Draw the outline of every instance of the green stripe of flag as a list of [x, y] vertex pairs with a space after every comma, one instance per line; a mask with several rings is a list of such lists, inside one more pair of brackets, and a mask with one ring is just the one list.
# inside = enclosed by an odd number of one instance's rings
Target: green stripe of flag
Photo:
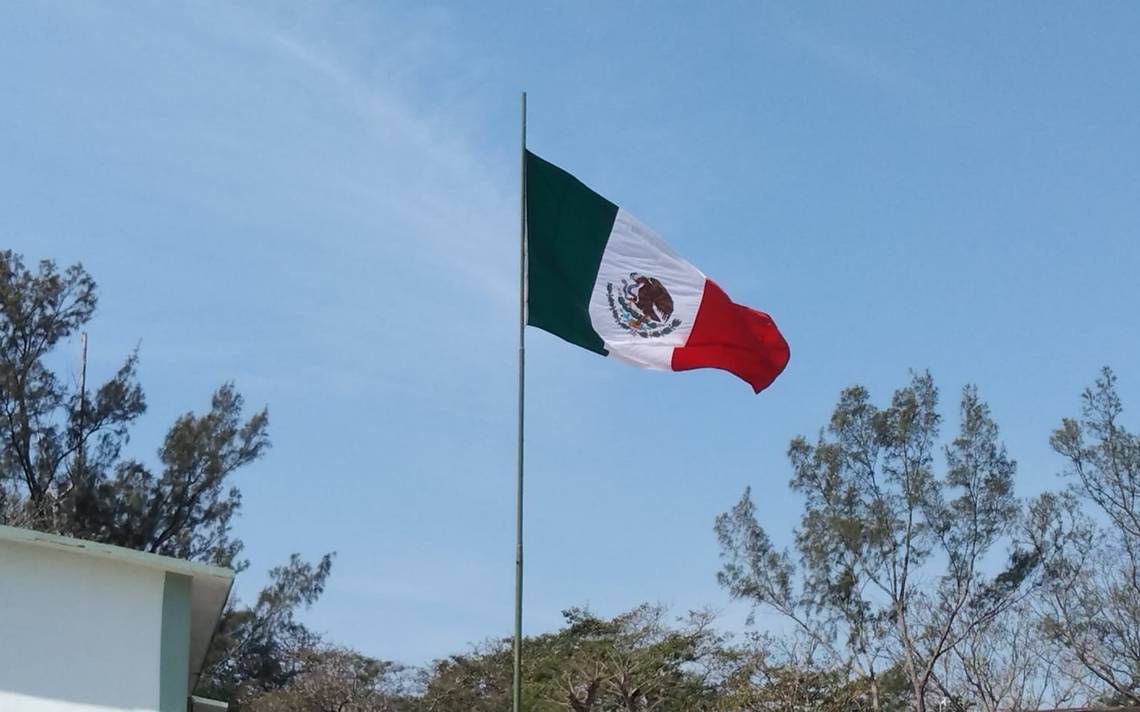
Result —
[[603, 355], [607, 354], [603, 341], [591, 325], [588, 307], [602, 258], [619, 208], [593, 191], [568, 173], [528, 151], [526, 155], [526, 203], [528, 262], [528, 323], [554, 334], [569, 342]]

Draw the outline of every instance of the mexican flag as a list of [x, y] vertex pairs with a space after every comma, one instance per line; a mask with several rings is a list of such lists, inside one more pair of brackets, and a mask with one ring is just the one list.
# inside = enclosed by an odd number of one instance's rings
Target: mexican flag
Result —
[[655, 232], [566, 172], [528, 151], [526, 157], [527, 295], [527, 323], [591, 351], [644, 368], [679, 371], [700, 368], [719, 368], [737, 375], [759, 393], [783, 371], [789, 359], [789, 347], [768, 314], [733, 302], [717, 284], [675, 253]]

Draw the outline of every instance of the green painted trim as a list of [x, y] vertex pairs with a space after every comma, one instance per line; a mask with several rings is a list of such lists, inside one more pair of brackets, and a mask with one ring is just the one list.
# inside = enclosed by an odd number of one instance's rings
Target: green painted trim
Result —
[[191, 620], [191, 596], [192, 578], [185, 575], [167, 572], [163, 592], [160, 661], [160, 683], [159, 712], [186, 712], [190, 690], [188, 691]]

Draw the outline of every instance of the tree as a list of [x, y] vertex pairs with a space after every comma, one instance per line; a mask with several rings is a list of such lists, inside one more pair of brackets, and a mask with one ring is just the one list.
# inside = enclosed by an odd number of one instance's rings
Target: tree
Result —
[[[801, 636], [780, 637], [769, 634], [752, 634], [746, 646], [724, 649], [721, 654], [732, 659], [731, 671], [721, 692], [719, 709], [728, 712], [774, 712], [788, 710], [823, 712], [861, 712], [872, 708], [869, 679], [851, 677], [846, 670], [829, 666], [820, 659], [818, 644]], [[907, 682], [897, 666], [880, 674], [877, 679], [880, 706], [885, 709], [905, 709], [908, 705]]]
[[252, 712], [402, 712], [412, 709], [413, 701], [406, 696], [405, 668], [394, 663], [379, 661], [345, 648], [321, 646], [301, 651], [298, 657], [299, 670], [285, 686], [253, 698], [244, 708]]
[[117, 373], [91, 393], [69, 385], [47, 366], [46, 358], [59, 344], [78, 333], [93, 316], [97, 303], [95, 280], [78, 264], [59, 272], [51, 261], [42, 261], [35, 272], [24, 267], [21, 257], [9, 251], [0, 253], [0, 438], [4, 444], [0, 462], [0, 518], [8, 523], [224, 566], [237, 566], [242, 543], [231, 536], [231, 522], [241, 503], [238, 489], [226, 485], [232, 473], [261, 456], [269, 444], [265, 409], [242, 422], [243, 399], [230, 383], [222, 386], [214, 393], [209, 411], [202, 416], [187, 413], [175, 421], [158, 452], [158, 471], [139, 460], [122, 457], [130, 425], [146, 411], [145, 398], [136, 377], [137, 353], [127, 356]]
[[717, 659], [723, 640], [711, 627], [713, 616], [707, 612], [693, 612], [673, 626], [669, 623], [665, 609], [659, 606], [643, 605], [609, 620], [596, 617], [586, 609], [575, 608], [562, 612], [567, 625], [556, 634], [540, 637], [535, 643], [534, 679], [535, 693], [549, 708], [581, 712], [648, 712], [672, 710], [710, 710], [714, 708]]
[[[78, 263], [61, 271], [48, 259], [29, 270], [17, 253], [0, 251], [0, 522], [242, 570], [242, 541], [232, 534], [232, 524], [241, 504], [240, 490], [231, 484], [234, 473], [262, 456], [269, 447], [267, 410], [261, 409], [245, 419], [243, 398], [232, 384], [223, 384], [214, 393], [207, 413], [184, 413], [170, 427], [153, 464], [124, 455], [131, 425], [147, 410], [144, 394], [136, 376], [138, 353], [129, 354], [114, 375], [92, 390], [72, 384], [49, 367], [53, 351], [82, 330], [94, 316], [98, 300], [95, 280]], [[288, 565], [271, 571], [272, 581], [252, 608], [229, 607], [215, 641], [211, 666], [201, 685], [224, 696], [245, 688], [265, 690], [285, 683], [295, 662], [287, 656], [290, 644], [316, 638], [294, 619], [294, 611], [315, 601], [322, 591], [332, 561], [327, 555], [315, 567], [294, 556]]]
[[955, 691], [956, 709], [976, 709], [982, 712], [1004, 712], [1008, 710], [1034, 710], [1071, 704], [1086, 690], [1085, 675], [1067, 660], [1063, 650], [1043, 636], [1038, 614], [1029, 600], [1020, 603], [1006, 613], [971, 631], [940, 664], [940, 682], [945, 689]]
[[[711, 628], [712, 617], [706, 612], [695, 612], [673, 623], [660, 606], [643, 605], [610, 619], [598, 617], [585, 609], [575, 608], [562, 612], [566, 623], [559, 631], [524, 639], [524, 708], [536, 712], [695, 712], [718, 709], [719, 691], [727, 677], [724, 637]], [[428, 712], [472, 711], [477, 712], [499, 712], [510, 707], [511, 679], [511, 651], [508, 639], [483, 644], [467, 655], [455, 655], [435, 662], [427, 672], [418, 709]]]
[[937, 411], [938, 393], [929, 374], [923, 373], [895, 393], [888, 408], [875, 408], [866, 389], [857, 386], [844, 390], [828, 425], [813, 445], [800, 436], [789, 445], [793, 490], [804, 497], [805, 507], [795, 538], [798, 566], [787, 551], [778, 551], [759, 523], [748, 489], [736, 507], [716, 519], [724, 564], [718, 578], [731, 595], [777, 611], [792, 621], [799, 633], [825, 651], [831, 665], [868, 681], [872, 709], [883, 709], [879, 672], [898, 663], [910, 684], [915, 708], [922, 712], [938, 686], [937, 663], [962, 640], [1023, 598], [1040, 561], [1034, 550], [1012, 550], [1006, 568], [991, 577], [982, 568], [987, 555], [1004, 542], [1011, 545], [1021, 508], [1012, 491], [1016, 466], [998, 439], [998, 427], [973, 387], [962, 390], [959, 434], [942, 450], [947, 464], [942, 478], [935, 474], [934, 461], [941, 419]]
[[233, 603], [229, 606], [211, 643], [199, 689], [206, 696], [231, 701], [240, 706], [267, 692], [287, 687], [312, 659], [312, 652], [320, 646], [320, 638], [297, 620], [297, 612], [312, 605], [322, 594], [331, 570], [332, 555], [325, 555], [315, 567], [294, 554], [288, 564], [271, 570], [269, 582], [251, 607], [241, 607]]
[[[1083, 392], [1081, 418], [1066, 418], [1051, 437], [1052, 447], [1068, 461], [1063, 474], [1073, 482], [1065, 495], [1047, 495], [1036, 501], [1034, 521], [1038, 538], [1055, 553], [1047, 572], [1048, 586], [1042, 613], [1046, 633], [1064, 647], [1082, 668], [1108, 690], [1110, 699], [1140, 705], [1140, 437], [1124, 428], [1120, 422], [1123, 408], [1113, 371], [1105, 367], [1092, 387]], [[1091, 505], [1096, 519], [1086, 516], [1078, 509], [1078, 501]]]
[[[435, 661], [424, 674], [423, 692], [420, 696], [420, 708], [425, 712], [446, 712], [450, 710], [468, 710], [472, 712], [499, 712], [510, 709], [512, 684], [512, 654], [509, 640], [497, 639], [482, 643], [466, 654], [457, 654]], [[530, 645], [524, 648], [524, 661], [530, 662]]]

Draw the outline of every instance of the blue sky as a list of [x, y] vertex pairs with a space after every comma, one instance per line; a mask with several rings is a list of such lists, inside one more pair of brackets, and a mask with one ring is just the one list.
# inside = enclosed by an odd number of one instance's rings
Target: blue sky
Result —
[[[1125, 402], [1140, 408], [1140, 340], [1136, 324], [1140, 213], [1138, 5], [918, 4], [682, 3], [124, 3], [44, 0], [5, 6], [0, 29], [0, 240], [32, 260], [82, 261], [101, 284], [101, 310], [90, 330], [90, 377], [106, 376], [139, 343], [150, 410], [131, 441], [131, 455], [149, 458], [177, 414], [206, 406], [213, 387], [232, 378], [252, 406], [269, 405], [274, 446], [267, 458], [238, 475], [246, 506], [238, 527], [253, 566], [237, 587], [247, 599], [289, 553], [339, 552], [329, 591], [306, 619], [330, 637], [381, 657], [419, 663], [510, 630], [512, 605], [519, 91], [529, 90], [531, 147], [637, 215], [739, 301], [771, 312], [792, 345], [791, 365], [760, 397], [725, 373], [645, 373], [574, 349], [539, 331], [528, 332], [527, 630], [556, 627], [561, 609], [585, 603], [608, 615], [649, 599], [682, 609], [711, 604], [735, 627], [743, 616], [717, 587], [713, 519], [752, 485], [765, 526], [786, 543], [797, 518], [784, 452], [790, 437], [819, 429], [843, 386], [863, 382], [881, 402], [916, 369], [930, 368], [943, 392], [949, 428], [962, 385], [976, 383], [1000, 422], [1026, 495], [1059, 485], [1047, 437], [1103, 363], [1117, 367]], [[79, 344], [71, 343], [60, 362], [75, 371]]]

